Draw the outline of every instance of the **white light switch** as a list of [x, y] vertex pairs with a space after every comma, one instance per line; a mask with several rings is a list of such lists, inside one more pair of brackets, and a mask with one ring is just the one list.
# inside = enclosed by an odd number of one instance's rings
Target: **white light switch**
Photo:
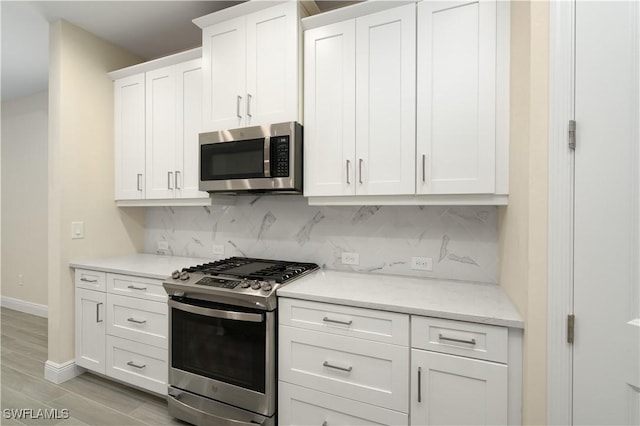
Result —
[[72, 222], [72, 239], [80, 239], [84, 238], [83, 222]]

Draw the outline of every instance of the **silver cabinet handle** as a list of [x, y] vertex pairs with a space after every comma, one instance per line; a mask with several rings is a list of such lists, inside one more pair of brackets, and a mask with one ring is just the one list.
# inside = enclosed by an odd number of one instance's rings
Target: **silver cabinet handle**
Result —
[[439, 340], [450, 341], [452, 342], [463, 343], [472, 345], [476, 345], [476, 340], [472, 338], [473, 339], [468, 340], [452, 338], [444, 336], [443, 337], [443, 333], [438, 335]]
[[418, 389], [418, 402], [421, 402], [421, 367], [418, 367], [418, 385], [417, 383]]
[[335, 323], [339, 324], [346, 325], [350, 326], [351, 325], [353, 321], [351, 320], [347, 321], [343, 321], [331, 319], [325, 316], [323, 319], [324, 322]]
[[137, 174], [137, 189], [138, 191], [142, 191], [142, 186], [141, 182], [142, 178], [142, 174], [138, 173], [140, 174]]
[[138, 290], [147, 290], [147, 287], [137, 287], [133, 285], [129, 285], [128, 287], [129, 289]]
[[422, 156], [422, 182], [426, 182], [426, 156], [424, 153]]
[[173, 190], [172, 186], [171, 186], [173, 178], [173, 172], [169, 171], [168, 173], [167, 171], [167, 189], [169, 190]]
[[80, 277], [80, 281], [92, 283], [95, 283], [99, 280], [96, 279], [92, 280], [82, 277], [81, 279]]
[[237, 116], [238, 118], [242, 118], [242, 116], [240, 112], [240, 105], [242, 97], [239, 94], [237, 97]]
[[328, 362], [329, 361], [324, 361], [323, 364], [324, 367], [330, 368], [347, 372], [351, 372], [353, 368], [352, 366], [351, 366], [347, 368], [342, 367], [333, 365]]
[[179, 177], [181, 172], [179, 171], [175, 171], [175, 182], [174, 186], [176, 190], [180, 189], [179, 182]]
[[363, 183], [362, 178], [362, 169], [363, 159], [359, 159], [359, 183], [361, 184]]
[[100, 302], [96, 304], [96, 322], [99, 323], [103, 321], [104, 320], [100, 319], [100, 306], [104, 303]]
[[247, 96], [247, 112], [246, 114], [248, 117], [252, 117], [251, 110], [251, 105], [252, 95], [248, 93]]
[[138, 324], [144, 324], [148, 321], [144, 320], [136, 320], [136, 319], [132, 317], [133, 318], [128, 318], [127, 321], [130, 322]]
[[126, 363], [128, 364], [126, 365], [131, 366], [140, 369], [144, 368], [147, 366], [144, 364], [140, 365], [135, 363], [136, 362], [130, 361]]
[[350, 160], [347, 159], [346, 162], [346, 183], [349, 184], [350, 184]]

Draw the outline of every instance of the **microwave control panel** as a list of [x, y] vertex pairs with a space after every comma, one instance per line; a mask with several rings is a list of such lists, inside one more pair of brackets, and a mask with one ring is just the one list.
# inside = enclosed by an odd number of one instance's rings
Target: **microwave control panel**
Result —
[[271, 177], [289, 177], [289, 135], [285, 136], [272, 136], [270, 140], [271, 148]]

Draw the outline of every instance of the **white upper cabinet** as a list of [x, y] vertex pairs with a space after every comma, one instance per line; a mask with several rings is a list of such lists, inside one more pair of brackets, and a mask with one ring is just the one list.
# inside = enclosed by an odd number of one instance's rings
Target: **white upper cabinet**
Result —
[[418, 194], [466, 194], [495, 192], [496, 164], [496, 1], [458, 2], [423, 2], [418, 3], [418, 80], [417, 112]]
[[[194, 20], [203, 30], [203, 131], [211, 131], [297, 120], [299, 104], [298, 90], [299, 82], [299, 11], [297, 2], [286, 2], [281, 4], [229, 19], [220, 21], [220, 13], [216, 13]], [[225, 10], [223, 16], [227, 16], [231, 9], [238, 11], [256, 7], [253, 3]]]
[[305, 31], [305, 184], [304, 193], [314, 205], [506, 204], [508, 191], [509, 93], [509, 41], [510, 3], [493, 0], [470, 1], [365, 2], [302, 20]]
[[366, 16], [308, 30], [305, 35], [305, 196], [415, 194], [415, 5], [407, 5]]
[[139, 74], [120, 79], [114, 82], [114, 112], [115, 154], [115, 200], [136, 200], [144, 198], [145, 148], [145, 81], [144, 74]]
[[415, 5], [411, 4], [356, 19], [356, 144], [357, 194], [370, 195], [415, 194], [415, 48], [416, 42]]
[[305, 124], [304, 133], [305, 140], [304, 153], [304, 193], [308, 196], [355, 195], [355, 96], [355, 19], [309, 30], [305, 34], [305, 80], [304, 103]]

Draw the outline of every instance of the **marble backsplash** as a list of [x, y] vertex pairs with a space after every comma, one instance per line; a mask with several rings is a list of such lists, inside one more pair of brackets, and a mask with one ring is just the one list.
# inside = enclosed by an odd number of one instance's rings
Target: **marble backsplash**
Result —
[[[165, 254], [216, 259], [223, 257], [242, 256], [313, 262], [329, 269], [496, 283], [498, 270], [498, 253], [497, 208], [490, 206], [405, 206], [323, 207], [309, 206], [303, 196], [281, 195], [277, 196], [239, 196], [235, 205], [203, 207], [150, 207], [146, 209], [145, 228], [145, 253], [158, 253], [158, 241], [168, 241], [169, 249]], [[411, 256], [430, 257], [433, 261], [433, 272], [411, 270]], [[359, 266], [341, 265], [341, 252], [359, 252]], [[212, 255], [214, 245], [224, 245], [224, 256]]]

